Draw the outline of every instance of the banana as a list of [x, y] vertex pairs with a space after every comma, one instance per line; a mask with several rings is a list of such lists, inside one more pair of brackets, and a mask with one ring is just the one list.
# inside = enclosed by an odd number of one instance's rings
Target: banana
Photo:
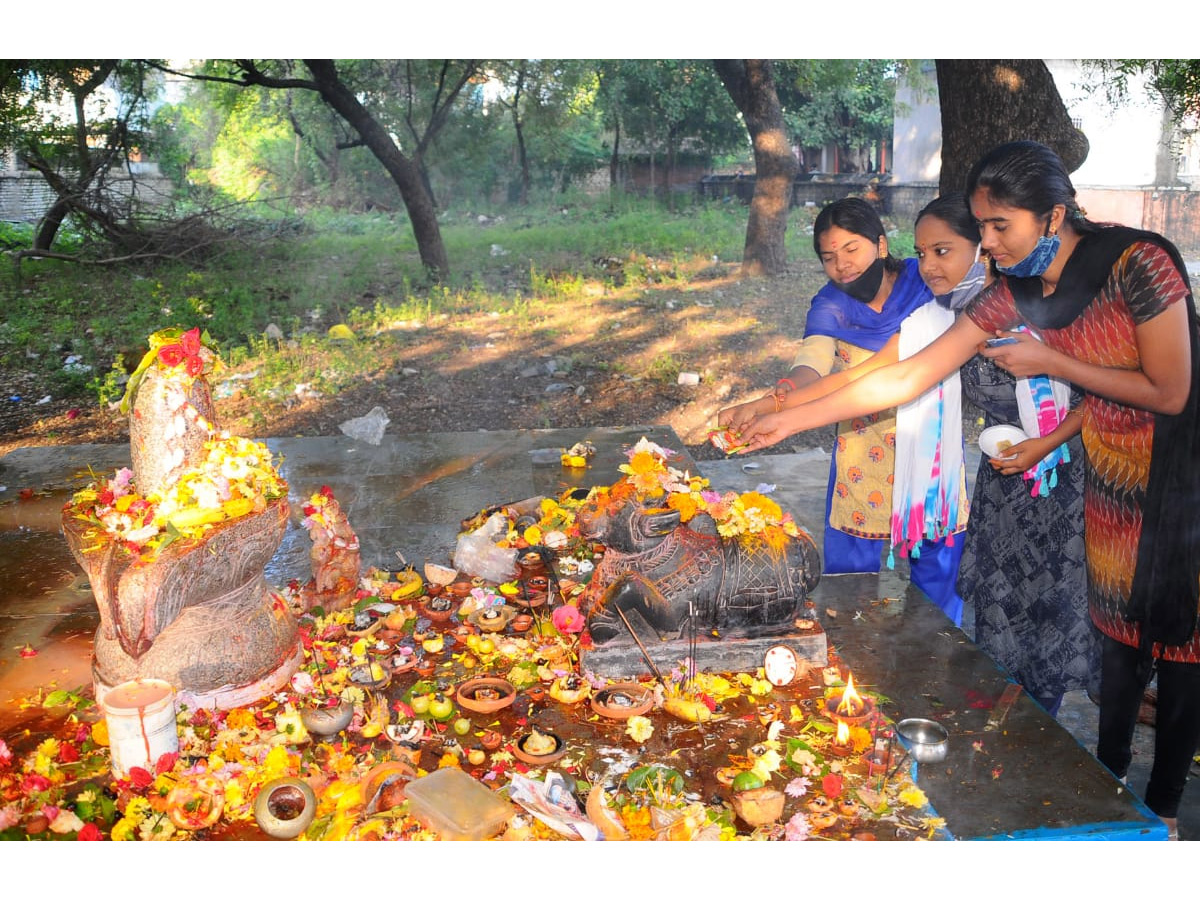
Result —
[[586, 803], [586, 811], [589, 821], [598, 828], [606, 840], [629, 840], [629, 835], [619, 817], [608, 804], [607, 794], [601, 784], [597, 783], [589, 791]]
[[668, 713], [682, 720], [696, 723], [709, 721], [713, 719], [713, 713], [703, 701], [677, 696], [665, 698], [662, 708]]
[[397, 587], [392, 591], [391, 599], [395, 601], [403, 600], [415, 597], [421, 594], [424, 588], [424, 579], [410, 566], [396, 573]]

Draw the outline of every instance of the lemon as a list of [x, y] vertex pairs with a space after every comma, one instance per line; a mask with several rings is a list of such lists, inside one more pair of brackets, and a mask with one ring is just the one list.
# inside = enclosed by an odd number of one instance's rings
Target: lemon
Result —
[[764, 783], [761, 777], [756, 773], [752, 771], [743, 771], [733, 778], [731, 785], [733, 791], [738, 792], [756, 789], [762, 787]]

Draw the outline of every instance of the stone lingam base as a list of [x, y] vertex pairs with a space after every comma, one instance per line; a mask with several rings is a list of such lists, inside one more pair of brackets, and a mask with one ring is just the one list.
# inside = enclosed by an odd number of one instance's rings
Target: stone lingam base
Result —
[[[795, 652], [799, 665], [823, 668], [828, 664], [828, 646], [825, 633], [814, 619], [811, 629], [800, 630], [791, 625], [724, 637], [715, 637], [709, 633], [697, 633], [694, 647], [685, 636], [662, 640], [634, 609], [625, 612], [646, 653], [664, 676], [690, 656], [694, 656], [696, 671], [707, 673], [730, 672], [753, 672], [762, 666], [766, 651], [773, 646], [783, 644]], [[580, 667], [586, 675], [611, 679], [627, 679], [652, 674], [638, 645], [626, 632], [607, 642], [580, 653]]]
[[243, 706], [283, 689], [303, 662], [303, 649], [297, 638], [297, 626], [281, 595], [270, 588], [261, 577], [250, 586], [248, 603], [240, 605], [209, 603], [186, 608], [137, 660], [125, 654], [117, 641], [106, 636], [103, 627], [96, 632], [92, 675], [98, 701], [113, 687], [122, 682], [147, 677], [161, 678], [175, 685], [177, 705], [192, 709], [229, 709]]

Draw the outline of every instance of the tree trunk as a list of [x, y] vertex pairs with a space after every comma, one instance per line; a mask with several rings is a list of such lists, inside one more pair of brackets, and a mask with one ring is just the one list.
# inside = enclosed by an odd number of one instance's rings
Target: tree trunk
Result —
[[1036, 140], [1049, 146], [1061, 157], [1069, 172], [1078, 169], [1087, 158], [1089, 147], [1086, 136], [1074, 126], [1048, 69], [1042, 60], [1015, 59], [1011, 60], [935, 60], [942, 126], [942, 161], [939, 188], [942, 193], [964, 190], [969, 169], [984, 154], [999, 144], [1015, 140]]
[[744, 277], [781, 274], [786, 268], [785, 234], [796, 167], [784, 123], [782, 109], [776, 91], [771, 64], [768, 60], [714, 60], [716, 71], [743, 117], [754, 148], [756, 182], [749, 213], [742, 268]]
[[432, 278], [439, 280], [449, 273], [448, 256], [441, 235], [432, 198], [425, 186], [420, 167], [402, 153], [387, 132], [340, 79], [332, 60], [304, 60], [323, 99], [357, 131], [366, 146], [384, 167], [399, 189], [411, 222], [421, 261]]
[[610, 177], [610, 193], [619, 187], [619, 150], [621, 133], [620, 121], [618, 117], [614, 127], [614, 138], [609, 167]]

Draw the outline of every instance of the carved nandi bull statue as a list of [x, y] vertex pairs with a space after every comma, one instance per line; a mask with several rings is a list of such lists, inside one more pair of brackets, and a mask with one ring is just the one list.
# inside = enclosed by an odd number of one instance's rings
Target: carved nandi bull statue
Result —
[[760, 633], [773, 626], [786, 626], [803, 614], [805, 600], [820, 578], [821, 562], [814, 539], [806, 530], [782, 543], [761, 539], [722, 539], [713, 520], [705, 513], [682, 525], [679, 511], [631, 497], [600, 495], [590, 500], [576, 515], [582, 537], [602, 542], [607, 549], [584, 595], [583, 606], [594, 643], [603, 644], [626, 630], [617, 611], [636, 611], [664, 640], [681, 634], [689, 619], [689, 603], [699, 631], [723, 635]]

